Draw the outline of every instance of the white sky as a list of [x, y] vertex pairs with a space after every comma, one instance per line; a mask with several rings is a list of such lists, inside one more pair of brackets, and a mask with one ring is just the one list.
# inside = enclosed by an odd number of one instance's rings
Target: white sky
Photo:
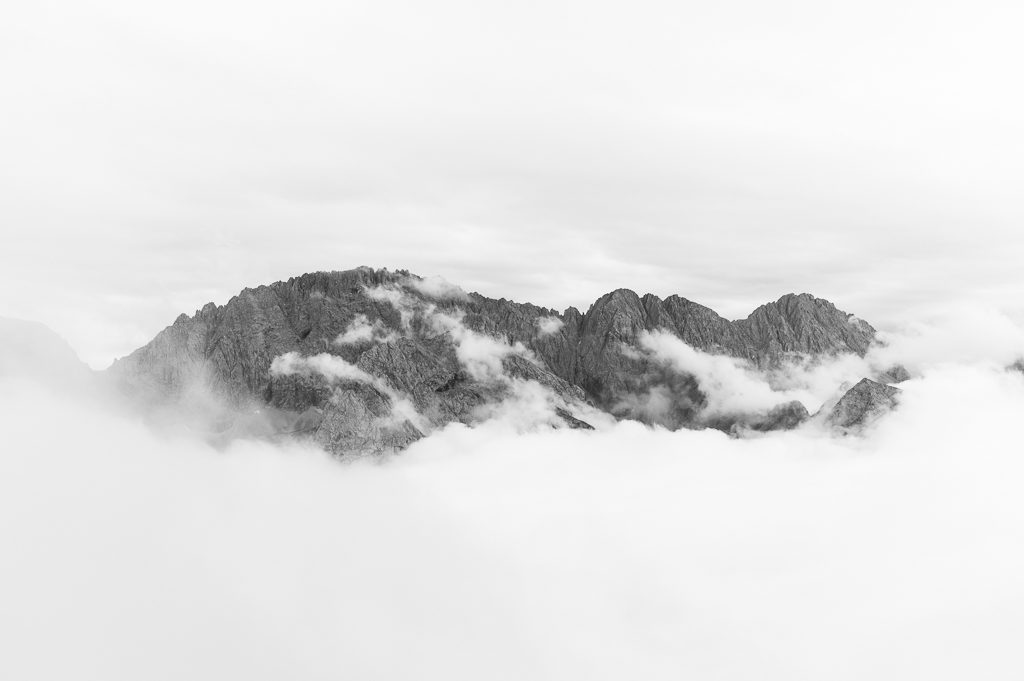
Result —
[[1024, 10], [1011, 2], [537, 2], [181, 2], [161, 4], [77, 1], [6, 4], [0, 30], [0, 315], [37, 319], [55, 328], [95, 367], [143, 343], [180, 313], [225, 300], [242, 288], [320, 269], [384, 266], [444, 277], [468, 289], [557, 307], [580, 306], [618, 286], [689, 297], [735, 318], [788, 291], [811, 291], [883, 327], [935, 306], [979, 300], [1017, 312], [1024, 304], [1021, 188], [1024, 184], [1024, 91], [1019, 87]]

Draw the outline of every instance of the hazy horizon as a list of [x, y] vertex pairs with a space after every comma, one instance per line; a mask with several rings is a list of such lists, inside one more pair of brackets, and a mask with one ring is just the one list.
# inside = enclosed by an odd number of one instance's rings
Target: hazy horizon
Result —
[[94, 366], [144, 344], [175, 317], [253, 286], [308, 272], [371, 265], [443, 277], [469, 290], [553, 307], [584, 306], [613, 288], [685, 296], [734, 319], [786, 292], [811, 292], [885, 329], [941, 305], [978, 304], [1019, 316], [1024, 308], [1022, 204], [1017, 196], [1024, 177], [1024, 96], [1012, 84], [1024, 50], [1015, 33], [1024, 9], [1002, 2], [755, 3], [577, 2], [483, 6], [454, 0], [360, 4], [303, 1], [283, 10], [273, 3], [185, 2], [159, 9], [121, 0], [49, 1], [11, 6], [0, 32], [0, 74], [4, 75], [0, 212], [4, 217], [4, 247], [0, 252], [0, 315], [37, 319], [57, 330]]

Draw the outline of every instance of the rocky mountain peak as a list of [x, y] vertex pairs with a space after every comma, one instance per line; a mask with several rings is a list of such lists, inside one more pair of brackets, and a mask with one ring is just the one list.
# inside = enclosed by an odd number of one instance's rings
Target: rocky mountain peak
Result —
[[817, 354], [824, 353], [849, 352], [863, 355], [874, 341], [876, 332], [873, 327], [851, 315], [838, 309], [829, 301], [805, 294], [786, 294], [777, 301], [760, 306], [745, 319], [737, 323], [757, 346], [769, 348], [771, 353], [780, 354], [797, 352]]
[[865, 378], [844, 394], [828, 414], [826, 420], [830, 425], [845, 432], [863, 429], [897, 406], [901, 389]]

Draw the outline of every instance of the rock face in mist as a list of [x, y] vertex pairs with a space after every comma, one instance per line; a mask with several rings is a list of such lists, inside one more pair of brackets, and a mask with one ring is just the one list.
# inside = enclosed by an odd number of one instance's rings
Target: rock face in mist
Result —
[[790, 294], [760, 307], [744, 320], [728, 321], [709, 308], [677, 296], [670, 296], [663, 300], [651, 294], [640, 297], [631, 291], [621, 289], [601, 297], [582, 318], [571, 338], [579, 340], [573, 370], [564, 374], [584, 389], [598, 405], [620, 417], [648, 420], [631, 398], [657, 385], [674, 406], [670, 413], [658, 415], [655, 421], [672, 428], [689, 425], [704, 406], [704, 397], [695, 380], [677, 375], [668, 375], [661, 366], [624, 349], [638, 346], [642, 333], [666, 330], [694, 349], [744, 359], [761, 368], [767, 368], [794, 354], [818, 356], [851, 353], [863, 355], [874, 341], [875, 331], [871, 326], [838, 309], [829, 302], [806, 294]]
[[826, 423], [844, 433], [864, 428], [883, 416], [897, 406], [900, 389], [865, 378], [845, 393], [827, 415]]
[[[243, 291], [222, 306], [208, 304], [190, 317], [182, 315], [148, 344], [114, 364], [108, 372], [138, 399], [164, 403], [200, 394], [213, 396], [239, 414], [259, 410], [275, 414], [281, 432], [305, 432], [334, 452], [398, 450], [435, 428], [452, 422], [475, 423], [515, 397], [519, 411], [534, 409], [548, 416], [553, 427], [590, 428], [586, 414], [602, 412], [677, 427], [695, 425], [706, 397], [694, 378], [670, 371], [639, 349], [644, 333], [666, 331], [697, 350], [741, 359], [764, 369], [795, 355], [864, 354], [876, 338], [872, 326], [809, 294], [789, 295], [761, 306], [744, 320], [728, 321], [708, 308], [674, 295], [664, 299], [620, 289], [599, 298], [584, 315], [574, 308], [563, 311], [465, 293], [455, 287], [398, 271], [363, 269], [314, 273]], [[791, 406], [759, 421], [761, 429], [791, 427], [807, 417]], [[317, 358], [319, 370], [285, 371], [273, 362], [285, 355], [299, 360]], [[654, 401], [672, 406], [653, 417], [649, 405]]]
[[0, 317], [0, 377], [30, 378], [52, 387], [69, 388], [89, 388], [93, 382], [94, 372], [80, 360], [68, 343], [48, 327], [36, 322]]
[[881, 383], [890, 384], [898, 384], [909, 380], [913, 377], [908, 370], [902, 365], [894, 365], [877, 376], [876, 380]]
[[772, 408], [767, 414], [751, 423], [749, 427], [753, 430], [762, 432], [780, 430], [791, 430], [798, 427], [811, 417], [807, 409], [800, 401], [791, 401]]

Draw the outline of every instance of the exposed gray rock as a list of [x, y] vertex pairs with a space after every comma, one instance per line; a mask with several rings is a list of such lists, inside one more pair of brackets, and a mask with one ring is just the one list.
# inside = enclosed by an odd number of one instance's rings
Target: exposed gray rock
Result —
[[400, 450], [424, 436], [409, 420], [395, 417], [392, 412], [392, 403], [386, 394], [363, 384], [336, 391], [324, 410], [324, 417], [316, 431], [315, 439], [329, 451], [340, 453], [378, 454]]
[[863, 429], [896, 407], [898, 403], [898, 396], [902, 391], [898, 388], [873, 381], [865, 378], [846, 392], [828, 413], [825, 420], [827, 424], [843, 432], [848, 432]]
[[[334, 452], [397, 450], [435, 428], [451, 422], [474, 423], [517, 390], [517, 381], [542, 385], [551, 402], [552, 424], [575, 425], [580, 404], [589, 403], [622, 418], [635, 418], [673, 428], [696, 425], [706, 400], [695, 378], [671, 372], [636, 350], [642, 333], [662, 330], [673, 334], [696, 349], [741, 358], [764, 368], [793, 355], [864, 354], [875, 337], [873, 328], [810, 294], [788, 295], [758, 308], [746, 320], [728, 321], [710, 309], [674, 295], [663, 299], [620, 289], [599, 298], [584, 315], [574, 308], [562, 311], [474, 294], [433, 293], [409, 272], [359, 268], [351, 271], [314, 273], [244, 291], [221, 306], [209, 304], [190, 317], [182, 315], [150, 343], [112, 365], [108, 373], [138, 400], [162, 403], [205, 395], [239, 415], [273, 410], [279, 432], [305, 432]], [[459, 339], [431, 320], [439, 314], [460, 317], [464, 328], [496, 339], [513, 349], [501, 359], [501, 380], [473, 375], [458, 358]], [[270, 363], [287, 352], [307, 357], [322, 353], [349, 363], [373, 380], [342, 382], [273, 374]], [[357, 322], [373, 328], [375, 333], [345, 344], [336, 341]], [[766, 417], [762, 428], [787, 427], [798, 415]], [[397, 402], [408, 401], [419, 418], [396, 417]], [[386, 295], [369, 295], [384, 286]]]
[[789, 353], [820, 355], [850, 352], [863, 356], [874, 340], [876, 332], [869, 324], [837, 309], [831, 302], [805, 294], [789, 294], [772, 303], [761, 306], [746, 319], [736, 323], [740, 333], [741, 343], [730, 350], [737, 356], [744, 356], [756, 362], [775, 361]]

